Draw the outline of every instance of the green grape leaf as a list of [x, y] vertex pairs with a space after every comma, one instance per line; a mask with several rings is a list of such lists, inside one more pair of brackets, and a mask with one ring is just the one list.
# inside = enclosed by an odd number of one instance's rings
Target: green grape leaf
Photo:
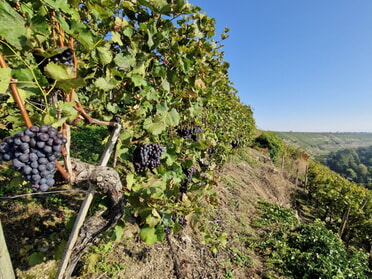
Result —
[[5, 93], [9, 86], [10, 81], [11, 69], [9, 68], [0, 68], [0, 93]]
[[143, 76], [139, 74], [134, 73], [130, 75], [130, 77], [131, 79], [134, 84], [134, 86], [138, 86], [145, 85], [146, 82], [145, 81], [143, 78]]
[[9, 4], [4, 1], [0, 1], [0, 36], [4, 38], [7, 42], [12, 44], [13, 47], [20, 50], [26, 41], [26, 35], [27, 31], [25, 25], [23, 17], [19, 14], [13, 10], [13, 9]]
[[76, 106], [75, 102], [62, 102], [64, 103], [60, 103], [59, 108], [60, 109], [62, 110], [62, 115], [63, 117], [67, 117], [69, 121], [71, 121], [78, 116], [78, 112], [74, 108], [75, 104]]
[[150, 227], [154, 227], [161, 221], [161, 217], [159, 213], [158, 213], [156, 209], [152, 209], [151, 215], [150, 213], [146, 218], [146, 224], [150, 226]]
[[92, 49], [95, 45], [95, 41], [94, 36], [91, 32], [89, 32], [84, 24], [80, 22], [75, 20], [71, 20], [71, 30], [68, 32], [75, 37], [74, 38], [78, 40], [84, 47], [88, 49]]
[[44, 71], [47, 76], [57, 81], [62, 80], [66, 80], [73, 79], [74, 77], [74, 73], [71, 66], [66, 65], [59, 63], [49, 62], [46, 67], [45, 65]]
[[133, 31], [131, 27], [126, 27], [124, 30], [123, 34], [129, 38], [131, 38], [133, 33]]
[[166, 129], [166, 125], [164, 124], [165, 123], [160, 121], [154, 122], [150, 119], [152, 118], [148, 118], [144, 121], [143, 125], [143, 128], [154, 135], [159, 135], [160, 133]]
[[70, 7], [67, 1], [63, 0], [45, 0], [46, 4], [47, 4], [52, 7], [52, 8], [56, 10], [60, 9], [64, 11], [65, 12], [70, 9]]
[[98, 55], [100, 60], [103, 65], [105, 65], [109, 64], [112, 60], [113, 57], [112, 52], [109, 48], [103, 47], [97, 47]]
[[146, 96], [146, 97], [148, 100], [152, 100], [156, 101], [159, 100], [159, 95], [157, 91], [153, 88], [151, 88], [147, 91]]
[[33, 266], [41, 263], [45, 260], [46, 256], [44, 253], [40, 252], [35, 252], [31, 254], [28, 258], [28, 262], [29, 266]]
[[157, 242], [158, 241], [158, 237], [156, 233], [156, 229], [153, 227], [142, 227], [140, 231], [140, 236], [141, 238], [146, 244], [151, 245]]
[[32, 31], [35, 33], [39, 34], [48, 35], [49, 31], [49, 26], [48, 22], [45, 21], [45, 16], [38, 14], [31, 19], [32, 26]]
[[136, 64], [136, 59], [134, 55], [124, 55], [123, 53], [119, 53], [114, 59], [114, 62], [116, 65], [124, 70], [127, 70], [135, 66]]
[[119, 112], [120, 110], [120, 106], [119, 108], [118, 104], [114, 103], [108, 103], [106, 107], [108, 111], [109, 111], [115, 114]]
[[73, 79], [58, 80], [56, 84], [57, 87], [62, 89], [67, 92], [72, 88], [76, 89], [81, 87], [85, 85], [85, 80], [82, 78], [71, 78]]
[[173, 127], [178, 125], [180, 120], [180, 116], [176, 109], [174, 108], [172, 108], [165, 116], [165, 123], [168, 127], [169, 126]]
[[161, 13], [166, 14], [170, 12], [171, 11], [171, 7], [166, 0], [139, 0], [139, 3], [145, 6], [149, 7], [157, 13]]
[[120, 33], [113, 31], [111, 33], [111, 41], [118, 44], [120, 46], [124, 45], [123, 44], [122, 39], [121, 41]]
[[[18, 82], [25, 81], [33, 81], [34, 79], [33, 73], [31, 70], [27, 69], [13, 69], [11, 74], [13, 78], [17, 79]], [[21, 83], [17, 84], [18, 87], [23, 84]], [[0, 75], [0, 80], [2, 79], [1, 76], [1, 72]], [[1, 68], [0, 71], [2, 70]], [[9, 75], [8, 78], [9, 80]]]
[[170, 86], [169, 82], [165, 79], [162, 80], [162, 85], [163, 89], [167, 92], [170, 92]]
[[94, 83], [96, 87], [97, 86], [100, 90], [101, 89], [105, 91], [108, 91], [114, 88], [115, 86], [115, 84], [114, 84], [102, 77], [98, 78]]
[[128, 190], [132, 190], [132, 186], [134, 182], [134, 174], [130, 173], [128, 173], [126, 177], [126, 188], [127, 186]]
[[11, 180], [9, 185], [11, 188], [18, 189], [23, 182], [24, 181], [22, 177], [21, 176], [17, 176], [15, 177]]

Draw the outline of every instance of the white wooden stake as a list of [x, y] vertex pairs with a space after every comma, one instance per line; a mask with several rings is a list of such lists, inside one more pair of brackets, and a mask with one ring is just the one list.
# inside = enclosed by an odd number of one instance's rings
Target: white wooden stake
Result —
[[[61, 261], [55, 279], [67, 279], [71, 276], [66, 277], [65, 274], [66, 269], [81, 228], [83, 224], [94, 196], [96, 185], [90, 183], [90, 185], [76, 220], [68, 241], [63, 257]], [[100, 159], [99, 166], [106, 166], [110, 157], [112, 151], [119, 136], [121, 128], [120, 124], [114, 125], [115, 129], [106, 145], [106, 147]]]

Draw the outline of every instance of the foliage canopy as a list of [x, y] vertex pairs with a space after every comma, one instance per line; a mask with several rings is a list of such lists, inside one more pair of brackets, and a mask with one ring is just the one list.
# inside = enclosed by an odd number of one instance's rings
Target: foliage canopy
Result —
[[[117, 169], [126, 183], [125, 192], [133, 214], [137, 216], [143, 229], [141, 235], [145, 241], [151, 243], [164, 238], [164, 226], [176, 230], [178, 217], [199, 212], [199, 203], [209, 199], [205, 198], [214, 182], [214, 173], [234, 147], [247, 145], [253, 141], [255, 126], [251, 108], [241, 103], [228, 76], [228, 63], [224, 61], [221, 41], [228, 37], [226, 29], [219, 42], [215, 40], [215, 20], [200, 12], [199, 8], [183, 0], [173, 1], [136, 0], [125, 1], [28, 0], [24, 1], [1, 1], [0, 6], [0, 51], [9, 67], [0, 68], [0, 128], [6, 135], [25, 128], [24, 120], [12, 96], [8, 86], [15, 83], [31, 120], [36, 125], [52, 125], [57, 128], [68, 129], [87, 114], [101, 121], [108, 121], [116, 117], [124, 128], [116, 145]], [[160, 167], [144, 174], [136, 174], [131, 162], [136, 143], [158, 143], [166, 148]], [[203, 132], [198, 142], [180, 137], [177, 133], [177, 128], [201, 126]], [[43, 63], [48, 59], [63, 52], [68, 48], [74, 50], [74, 67], [55, 62]], [[197, 173], [187, 193], [180, 194], [180, 188], [185, 176], [184, 170], [195, 166]], [[42, 62], [38, 62], [37, 57], [42, 57]]]

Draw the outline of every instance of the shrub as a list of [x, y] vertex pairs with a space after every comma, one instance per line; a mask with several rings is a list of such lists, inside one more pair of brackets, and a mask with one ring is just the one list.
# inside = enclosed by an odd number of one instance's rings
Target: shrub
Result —
[[271, 132], [263, 132], [260, 136], [255, 139], [255, 145], [261, 148], [268, 148], [270, 157], [274, 163], [277, 163], [283, 150], [283, 142], [275, 133]]

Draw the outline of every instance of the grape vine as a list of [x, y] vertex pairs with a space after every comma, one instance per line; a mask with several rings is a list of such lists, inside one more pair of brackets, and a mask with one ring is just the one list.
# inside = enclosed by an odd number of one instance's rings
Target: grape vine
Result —
[[[211, 195], [211, 185], [215, 184], [216, 172], [232, 151], [231, 143], [235, 141], [241, 146], [252, 143], [255, 135], [255, 124], [251, 107], [241, 103], [228, 76], [229, 64], [223, 59], [222, 42], [228, 37], [226, 28], [219, 39], [215, 31], [215, 20], [200, 12], [200, 8], [185, 1], [158, 1], [152, 0], [130, 1], [57, 1], [25, 0], [25, 1], [0, 1], [0, 50], [9, 67], [0, 69], [0, 98], [5, 101], [0, 104], [0, 129], [11, 135], [27, 128], [8, 87], [16, 85], [20, 90], [25, 109], [35, 125], [56, 127], [66, 129], [83, 119], [90, 124], [94, 118], [102, 122], [119, 121], [123, 126], [115, 152], [116, 167], [122, 175], [122, 180], [126, 182], [125, 193], [133, 214], [138, 216], [142, 239], [149, 244], [163, 239], [165, 234], [158, 233], [166, 226], [172, 230], [177, 227], [171, 216], [184, 216], [198, 213], [201, 204], [208, 200], [206, 196]], [[41, 190], [45, 189], [47, 184], [25, 174], [25, 179], [30, 179], [32, 185]], [[181, 191], [188, 203], [182, 206], [175, 206]], [[198, 178], [192, 178], [192, 167], [199, 165]], [[44, 166], [50, 154], [44, 151], [45, 157], [39, 164]], [[198, 187], [189, 187], [192, 181]], [[67, 146], [72, 140], [67, 136]], [[13, 28], [8, 29], [10, 21]]]

